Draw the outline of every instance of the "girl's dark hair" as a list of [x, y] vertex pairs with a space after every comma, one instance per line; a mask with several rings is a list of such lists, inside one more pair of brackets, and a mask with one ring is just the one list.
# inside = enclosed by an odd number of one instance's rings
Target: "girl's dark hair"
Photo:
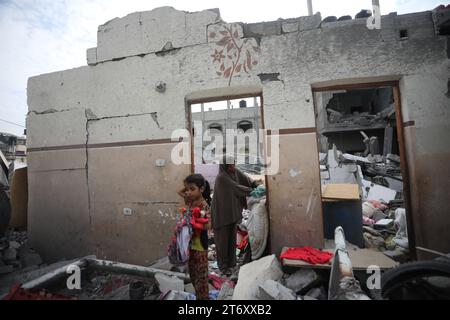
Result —
[[203, 198], [204, 198], [210, 207], [211, 203], [211, 191], [209, 182], [200, 174], [192, 174], [185, 178], [184, 183], [189, 184], [194, 184], [198, 187], [200, 188], [204, 187], [204, 190], [202, 194]]

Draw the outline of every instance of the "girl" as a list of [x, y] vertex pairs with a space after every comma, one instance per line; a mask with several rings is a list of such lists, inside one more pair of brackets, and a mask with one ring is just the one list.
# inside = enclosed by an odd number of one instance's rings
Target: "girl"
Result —
[[190, 277], [196, 293], [197, 300], [209, 300], [208, 271], [208, 231], [211, 225], [210, 208], [211, 199], [210, 192], [210, 186], [207, 180], [200, 174], [191, 174], [184, 181], [184, 188], [177, 193], [184, 198], [185, 203], [198, 219], [200, 222], [193, 224], [194, 228], [194, 233], [191, 240], [188, 266]]

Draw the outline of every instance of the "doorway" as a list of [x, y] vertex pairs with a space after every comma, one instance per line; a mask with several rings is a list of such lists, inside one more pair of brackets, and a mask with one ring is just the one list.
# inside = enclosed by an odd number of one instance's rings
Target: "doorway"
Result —
[[259, 184], [256, 193], [242, 199], [244, 209], [242, 213], [243, 218], [237, 229], [237, 258], [238, 266], [247, 263], [254, 259], [258, 259], [270, 250], [269, 245], [269, 232], [268, 189], [267, 184], [265, 138], [262, 99], [262, 95], [248, 95], [246, 96], [231, 96], [220, 99], [197, 100], [188, 102], [189, 120], [189, 125], [188, 129], [192, 136], [191, 143], [191, 157], [192, 161], [191, 172], [202, 174], [210, 184], [213, 199], [216, 190], [214, 190], [215, 180], [219, 172], [219, 164], [222, 163], [225, 155], [232, 156], [236, 159], [236, 168]]
[[334, 228], [339, 225], [343, 226], [347, 240], [355, 245], [385, 252], [395, 260], [400, 262], [415, 258], [414, 233], [410, 202], [409, 183], [404, 141], [399, 87], [398, 82], [386, 82], [382, 83], [370, 83], [313, 88], [314, 103], [317, 133], [322, 191], [322, 203], [324, 222], [324, 234], [327, 239], [334, 238]]

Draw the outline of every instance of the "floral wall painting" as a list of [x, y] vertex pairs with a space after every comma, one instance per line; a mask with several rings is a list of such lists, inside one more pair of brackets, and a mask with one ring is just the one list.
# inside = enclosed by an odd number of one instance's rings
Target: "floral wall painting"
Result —
[[233, 76], [241, 73], [245, 73], [249, 74], [258, 63], [257, 57], [259, 56], [260, 49], [255, 39], [251, 38], [242, 39], [241, 25], [236, 24], [228, 24], [224, 25], [219, 25], [217, 30], [208, 30], [208, 38], [209, 42], [215, 42], [217, 47], [214, 50], [211, 55], [211, 59], [216, 68], [216, 72], [218, 76], [228, 79], [228, 86], [230, 86]]

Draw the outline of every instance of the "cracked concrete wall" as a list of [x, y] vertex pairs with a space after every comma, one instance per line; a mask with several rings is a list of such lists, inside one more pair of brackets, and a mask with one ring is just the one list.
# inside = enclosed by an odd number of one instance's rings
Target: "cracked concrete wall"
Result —
[[[186, 101], [195, 98], [217, 98], [237, 94], [263, 94], [265, 128], [281, 129], [280, 146], [282, 151], [280, 172], [269, 179], [270, 243], [272, 252], [279, 253], [283, 246], [321, 245], [323, 240], [319, 174], [313, 101], [311, 86], [318, 86], [401, 79], [403, 121], [415, 121], [416, 125], [405, 129], [408, 158], [413, 187], [414, 213], [417, 217], [418, 244], [445, 251], [450, 241], [439, 242], [432, 232], [438, 228], [449, 228], [448, 211], [421, 213], [435, 203], [446, 201], [445, 191], [450, 187], [447, 180], [429, 178], [431, 189], [419, 186], [422, 177], [433, 177], [433, 163], [448, 171], [449, 141], [445, 134], [449, 128], [447, 82], [449, 78], [449, 64], [445, 37], [435, 36], [430, 12], [399, 16], [382, 16], [382, 30], [368, 30], [365, 19], [320, 24], [320, 15], [282, 20], [263, 25], [227, 24], [221, 20], [218, 10], [187, 13], [164, 7], [147, 12], [134, 13], [122, 18], [117, 18], [99, 27], [98, 46], [87, 50], [88, 66], [32, 77], [27, 84], [29, 113], [27, 118], [29, 159], [29, 227], [32, 243], [50, 259], [91, 253], [135, 263], [145, 263], [163, 255], [173, 227], [173, 216], [179, 200], [175, 193], [190, 170], [188, 165], [176, 166], [171, 162], [170, 151], [175, 144], [169, 140], [174, 129], [187, 128]], [[421, 146], [437, 136], [445, 136], [444, 143]], [[399, 40], [399, 30], [407, 28], [409, 36], [407, 40]], [[166, 92], [154, 90], [159, 81], [166, 83]], [[159, 158], [166, 161], [164, 168], [155, 165]], [[131, 215], [124, 215], [123, 208], [133, 209]], [[231, 28], [232, 36], [224, 40]], [[432, 191], [439, 183], [442, 189]]]

